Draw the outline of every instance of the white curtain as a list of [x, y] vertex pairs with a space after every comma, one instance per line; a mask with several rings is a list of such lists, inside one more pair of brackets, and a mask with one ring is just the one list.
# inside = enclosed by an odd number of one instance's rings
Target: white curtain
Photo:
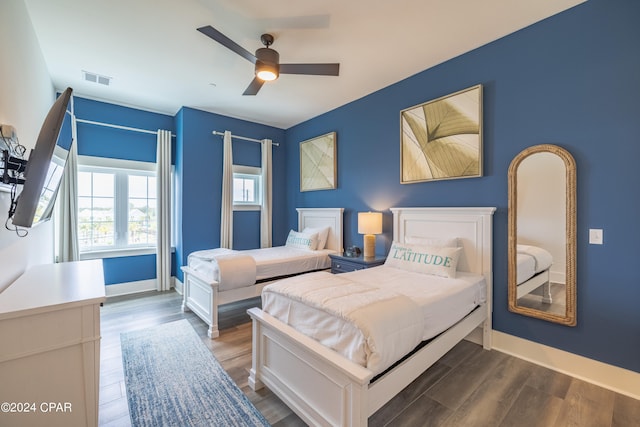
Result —
[[260, 231], [261, 229], [261, 247], [263, 248], [272, 246], [272, 140], [268, 139], [264, 139], [262, 142], [262, 163], [261, 167], [262, 175], [262, 199], [261, 222]]
[[78, 224], [77, 220], [78, 216], [77, 206], [78, 180], [77, 164], [78, 162], [77, 149], [77, 135], [76, 118], [72, 113], [71, 118], [72, 141], [67, 160], [60, 188], [59, 201], [60, 205], [59, 216], [59, 227], [60, 233], [58, 241], [58, 262], [79, 261]]
[[170, 216], [171, 206], [171, 132], [166, 130], [158, 130], [157, 135], [157, 156], [156, 160], [157, 182], [157, 239], [156, 262], [157, 291], [163, 291], [170, 290], [171, 284], [171, 220]]
[[232, 249], [233, 243], [233, 175], [232, 150], [232, 137], [230, 131], [225, 131], [224, 134], [223, 172], [222, 189], [221, 214], [220, 247]]

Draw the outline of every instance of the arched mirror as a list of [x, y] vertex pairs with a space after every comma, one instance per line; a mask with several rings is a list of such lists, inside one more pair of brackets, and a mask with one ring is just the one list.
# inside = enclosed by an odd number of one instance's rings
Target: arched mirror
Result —
[[570, 326], [576, 326], [576, 168], [575, 161], [569, 152], [555, 145], [544, 144], [530, 147], [518, 154], [511, 162], [508, 173], [509, 188], [508, 229], [508, 295], [510, 311]]

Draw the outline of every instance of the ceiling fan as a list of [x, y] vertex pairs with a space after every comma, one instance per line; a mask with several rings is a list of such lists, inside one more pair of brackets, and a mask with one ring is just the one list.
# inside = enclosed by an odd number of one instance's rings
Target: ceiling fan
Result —
[[275, 50], [268, 47], [273, 44], [274, 38], [271, 34], [262, 34], [261, 41], [266, 47], [257, 49], [254, 55], [211, 26], [204, 26], [196, 29], [197, 30], [231, 50], [254, 64], [255, 64], [255, 77], [244, 92], [243, 95], [256, 95], [265, 81], [271, 81], [277, 79], [280, 74], [293, 74], [316, 75], [339, 76], [339, 63], [279, 64], [279, 53]]

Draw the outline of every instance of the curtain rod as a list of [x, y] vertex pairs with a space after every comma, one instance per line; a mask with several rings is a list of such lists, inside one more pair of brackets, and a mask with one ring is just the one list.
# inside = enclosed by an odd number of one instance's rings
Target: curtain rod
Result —
[[[124, 126], [105, 123], [76, 118], [76, 122], [107, 127], [118, 129], [131, 131], [150, 134], [157, 135], [157, 131], [153, 131], [149, 130], [130, 127]], [[170, 136], [175, 137], [175, 135], [173, 134]]]
[[[261, 140], [260, 140], [252, 138], [244, 137], [232, 134], [232, 138], [234, 138], [248, 141], [260, 143], [263, 141]], [[224, 132], [215, 131], [211, 132], [215, 135], [224, 136]], [[280, 146], [279, 145], [278, 143], [272, 143], [272, 145], [276, 146]]]

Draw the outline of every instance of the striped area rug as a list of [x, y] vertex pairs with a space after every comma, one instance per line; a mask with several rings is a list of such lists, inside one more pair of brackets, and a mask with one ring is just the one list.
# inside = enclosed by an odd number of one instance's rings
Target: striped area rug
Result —
[[183, 319], [146, 329], [121, 333], [122, 354], [128, 403], [133, 426], [185, 426], [270, 426], [267, 421], [242, 392], [224, 370], [207, 347], [202, 342], [187, 320]]

